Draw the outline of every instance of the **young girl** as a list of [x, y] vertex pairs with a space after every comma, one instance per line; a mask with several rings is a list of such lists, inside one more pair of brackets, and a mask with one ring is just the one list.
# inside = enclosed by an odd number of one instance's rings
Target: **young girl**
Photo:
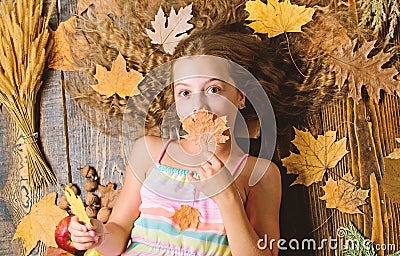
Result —
[[[75, 216], [70, 225], [71, 238], [76, 248], [82, 250], [93, 248], [105, 255], [208, 255], [277, 255], [278, 251], [276, 242], [279, 238], [279, 212], [281, 197], [281, 182], [279, 170], [275, 164], [268, 160], [250, 156], [239, 147], [234, 136], [234, 122], [240, 114], [254, 116], [254, 108], [246, 97], [246, 92], [253, 84], [238, 84], [237, 74], [232, 72], [226, 62], [213, 59], [204, 62], [189, 58], [182, 61], [178, 60], [173, 67], [173, 97], [166, 92], [158, 97], [158, 107], [164, 108], [162, 115], [174, 103], [180, 120], [198, 111], [204, 109], [219, 116], [226, 116], [230, 129], [225, 134], [230, 138], [225, 142], [210, 148], [201, 139], [199, 144], [186, 139], [164, 141], [160, 137], [150, 136], [142, 137], [135, 142], [126, 171], [126, 175], [120, 196], [106, 225], [92, 219], [92, 226], [81, 224]], [[262, 44], [253, 36], [235, 32], [215, 29], [215, 31], [199, 32], [194, 33], [176, 48], [175, 57], [207, 55], [224, 58], [239, 64], [254, 74], [259, 80], [265, 91], [270, 94], [272, 103], [284, 102], [283, 97], [278, 95], [279, 87], [291, 86], [285, 83], [284, 59], [276, 52], [268, 50], [268, 45]], [[172, 217], [184, 204], [200, 211], [199, 224], [181, 228], [178, 221]], [[263, 174], [253, 184], [249, 181], [253, 173]]]

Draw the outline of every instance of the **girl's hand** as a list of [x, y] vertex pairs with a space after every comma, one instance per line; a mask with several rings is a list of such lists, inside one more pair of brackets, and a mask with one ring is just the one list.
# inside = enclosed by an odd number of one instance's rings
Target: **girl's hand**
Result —
[[225, 166], [223, 162], [214, 154], [208, 151], [203, 151], [203, 155], [205, 156], [207, 160], [201, 167], [196, 170], [198, 176], [196, 177], [192, 171], [188, 176], [188, 180], [192, 182], [194, 186], [202, 192], [207, 196], [216, 200], [222, 197], [225, 193], [221, 192], [231, 192], [233, 191], [237, 193], [237, 190], [234, 186], [234, 178], [229, 170]]
[[79, 250], [86, 250], [94, 247], [100, 244], [103, 240], [104, 230], [103, 223], [95, 219], [91, 219], [92, 226], [79, 222], [78, 216], [73, 216], [68, 229], [71, 234], [71, 240], [75, 248]]

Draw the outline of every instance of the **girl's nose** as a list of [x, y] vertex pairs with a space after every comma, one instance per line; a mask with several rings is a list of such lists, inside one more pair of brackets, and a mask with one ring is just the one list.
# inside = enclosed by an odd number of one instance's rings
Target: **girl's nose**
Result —
[[207, 109], [207, 104], [206, 99], [204, 93], [205, 92], [197, 92], [199, 93], [194, 93], [192, 96], [192, 106], [193, 110]]

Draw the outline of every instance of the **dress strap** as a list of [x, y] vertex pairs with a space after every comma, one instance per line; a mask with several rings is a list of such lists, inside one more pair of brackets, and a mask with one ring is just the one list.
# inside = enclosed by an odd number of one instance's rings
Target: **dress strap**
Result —
[[170, 143], [175, 140], [174, 138], [170, 138], [164, 145], [157, 159], [157, 164], [161, 164], [160, 163], [162, 159], [165, 154], [167, 148]]
[[250, 155], [247, 153], [243, 155], [238, 162], [232, 171], [232, 175], [235, 176], [236, 173], [239, 168], [244, 160]]

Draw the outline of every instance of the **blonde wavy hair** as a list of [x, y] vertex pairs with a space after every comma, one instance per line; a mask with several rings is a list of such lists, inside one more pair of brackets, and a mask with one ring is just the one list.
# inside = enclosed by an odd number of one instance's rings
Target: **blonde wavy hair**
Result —
[[[305, 61], [296, 54], [296, 44], [292, 49], [294, 60], [307, 75], [306, 79], [297, 71], [289, 56], [285, 38], [281, 36], [271, 39], [254, 35], [252, 31], [245, 24], [248, 13], [244, 10], [245, 0], [225, 0], [215, 1], [201, 0], [193, 1], [193, 17], [190, 22], [195, 25], [187, 37], [179, 43], [173, 56], [165, 54], [158, 45], [152, 44], [144, 29], [151, 28], [151, 23], [160, 5], [166, 13], [174, 6], [175, 10], [192, 2], [188, 0], [174, 1], [136, 1], [130, 0], [125, 2], [125, 12], [130, 13], [126, 18], [124, 26], [119, 25], [118, 20], [105, 15], [99, 15], [90, 7], [85, 14], [78, 17], [79, 34], [84, 36], [89, 43], [88, 45], [77, 45], [79, 51], [87, 52], [87, 57], [80, 62], [85, 75], [93, 76], [95, 64], [99, 64], [109, 68], [119, 52], [125, 57], [129, 69], [135, 69], [144, 74], [169, 61], [183, 56], [196, 55], [210, 55], [227, 59], [239, 64], [255, 76], [269, 97], [275, 112], [278, 127], [278, 131], [285, 132], [286, 127], [304, 121], [304, 116], [319, 109], [322, 103], [337, 97], [338, 93], [333, 78], [319, 60]], [[167, 111], [173, 103], [172, 87], [167, 87], [163, 92], [159, 93], [148, 109], [140, 109], [150, 96], [145, 93], [127, 100], [116, 95], [108, 99], [98, 94], [89, 87], [80, 86], [79, 82], [66, 84], [66, 88], [72, 96], [77, 101], [100, 111], [107, 118], [111, 117], [120, 121], [124, 114], [130, 113], [132, 122], [144, 121], [146, 125], [146, 134], [161, 135], [161, 126]], [[250, 102], [246, 102], [247, 107], [242, 114], [248, 120], [257, 118]], [[290, 38], [294, 43], [302, 41], [295, 38]], [[151, 87], [152, 81], [147, 81], [146, 86]], [[252, 89], [250, 84], [244, 91]], [[92, 123], [101, 125], [105, 122], [96, 122]], [[161, 80], [164, 74], [159, 74]]]

